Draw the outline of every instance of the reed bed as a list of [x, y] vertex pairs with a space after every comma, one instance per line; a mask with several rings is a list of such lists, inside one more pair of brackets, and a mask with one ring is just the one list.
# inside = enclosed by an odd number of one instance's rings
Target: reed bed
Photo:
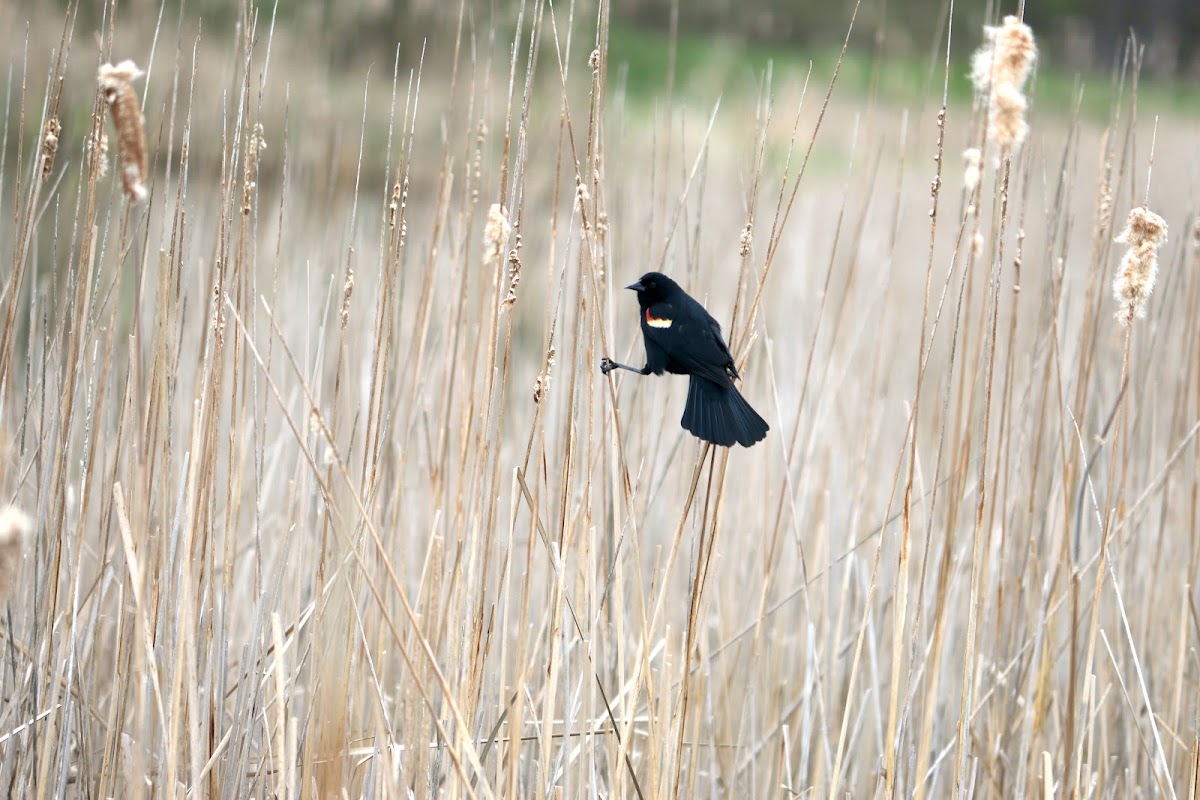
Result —
[[[924, 96], [888, 97], [840, 93], [837, 72], [735, 74], [725, 91], [674, 83], [650, 104], [629, 92], [629, 75], [608, 59], [610, 6], [525, 2], [496, 11], [463, 5], [448, 33], [331, 71], [263, 3], [211, 24], [106, 3], [98, 24], [76, 16], [9, 25], [0, 172], [0, 507], [0, 785], [12, 797], [1194, 797], [1200, 788], [1196, 586], [1200, 521], [1200, 215], [1194, 117], [1138, 104], [1140, 49], [1133, 40], [1110, 78], [1079, 86], [1112, 98], [1108, 119], [1038, 105], [1035, 42], [1015, 18], [983, 31], [943, 26]], [[772, 423], [768, 440], [751, 449], [708, 448], [679, 429], [685, 381], [600, 375], [599, 358], [640, 359], [635, 299], [620, 288], [651, 268], [669, 272], [722, 321], [751, 401]], [[974, 105], [946, 101], [950, 56], [976, 51]], [[847, 43], [872, 34], [846, 13]]]

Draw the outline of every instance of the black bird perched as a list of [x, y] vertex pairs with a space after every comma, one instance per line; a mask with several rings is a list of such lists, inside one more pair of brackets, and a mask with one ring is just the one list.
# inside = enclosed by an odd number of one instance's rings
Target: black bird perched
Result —
[[649, 272], [626, 288], [637, 292], [641, 313], [641, 326], [647, 358], [646, 367], [639, 369], [618, 363], [607, 357], [601, 359], [601, 369], [604, 375], [619, 367], [643, 375], [669, 373], [690, 375], [688, 398], [681, 422], [682, 427], [699, 438], [721, 446], [732, 446], [735, 442], [748, 447], [763, 439], [770, 427], [739, 393], [733, 381], [739, 377], [730, 352], [722, 337], [719, 323], [696, 301], [671, 279], [661, 273]]

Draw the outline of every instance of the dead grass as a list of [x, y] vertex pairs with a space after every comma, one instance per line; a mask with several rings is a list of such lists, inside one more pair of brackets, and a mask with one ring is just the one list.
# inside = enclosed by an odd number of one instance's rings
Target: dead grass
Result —
[[[431, 41], [417, 68], [331, 76], [305, 58], [304, 41], [250, 6], [228, 31], [107, 15], [97, 39], [73, 18], [10, 27], [0, 182], [5, 271], [0, 286], [0, 504], [18, 507], [34, 522], [1, 625], [0, 782], [12, 796], [333, 797], [1194, 796], [1200, 773], [1196, 585], [1200, 442], [1200, 235], [1194, 126], [1137, 103], [1137, 51], [1114, 79], [1111, 121], [1099, 129], [1068, 109], [1039, 109], [1033, 74], [1025, 143], [986, 153], [968, 191], [959, 154], [987, 141], [988, 106], [947, 107], [941, 98], [840, 98], [835, 74], [763, 75], [757, 94], [690, 108], [665, 95], [652, 117], [628, 109], [608, 51], [608, 11], [525, 3], [513, 28], [464, 15], [454, 38]], [[751, 400], [773, 426], [764, 444], [734, 451], [702, 446], [679, 428], [684, 382], [600, 376], [600, 355], [636, 362], [641, 348], [628, 281], [652, 267], [673, 274], [723, 321]], [[95, 66], [130, 58], [142, 65], [148, 197], [134, 206], [91, 154], [108, 124]], [[1111, 291], [1120, 225], [1134, 207], [1152, 208], [1170, 229], [1144, 316], [1122, 327]], [[952, 47], [975, 49], [983, 32], [953, 29]]]

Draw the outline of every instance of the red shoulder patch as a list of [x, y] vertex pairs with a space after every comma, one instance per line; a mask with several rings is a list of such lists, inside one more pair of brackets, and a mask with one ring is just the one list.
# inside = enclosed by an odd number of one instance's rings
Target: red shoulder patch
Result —
[[672, 324], [672, 320], [666, 317], [660, 318], [653, 316], [649, 308], [647, 308], [645, 312], [645, 319], [647, 324], [652, 327], [659, 328], [670, 328]]

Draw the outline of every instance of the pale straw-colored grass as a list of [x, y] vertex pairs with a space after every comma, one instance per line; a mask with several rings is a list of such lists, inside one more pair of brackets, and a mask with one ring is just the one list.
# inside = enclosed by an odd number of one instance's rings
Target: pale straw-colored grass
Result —
[[[0, 178], [0, 503], [29, 515], [30, 544], [0, 559], [12, 585], [0, 623], [0, 790], [21, 797], [1069, 797], [1192, 796], [1197, 790], [1197, 550], [1200, 410], [1200, 249], [1194, 121], [1137, 102], [1139, 52], [1132, 47], [1110, 85], [1087, 85], [1112, 99], [1107, 122], [1038, 105], [1036, 65], [988, 57], [987, 100], [948, 102], [949, 56], [1026, 37], [1018, 19], [984, 33], [956, 24], [940, 35], [933, 97], [843, 96], [834, 70], [731, 75], [729, 87], [693, 86], [671, 73], [653, 104], [635, 95], [609, 54], [609, 8], [526, 3], [499, 17], [469, 4], [421, 50], [372, 53], [331, 70], [313, 36], [246, 4], [232, 20], [148, 19], [107, 3], [96, 32], [70, 14], [9, 25]], [[679, 429], [685, 381], [599, 373], [601, 355], [639, 363], [636, 301], [621, 287], [651, 268], [671, 273], [722, 321], [749, 399], [771, 423], [771, 436], [751, 449], [706, 447]], [[1155, 238], [1156, 292], [1111, 298], [1123, 210], [1152, 208], [1172, 240], [1124, 233], [1130, 248]], [[137, 94], [97, 88], [97, 64], [142, 64]], [[1021, 95], [1020, 136], [996, 141], [1004, 84]], [[109, 115], [144, 123], [140, 141]], [[132, 162], [146, 192], [129, 191]]]

